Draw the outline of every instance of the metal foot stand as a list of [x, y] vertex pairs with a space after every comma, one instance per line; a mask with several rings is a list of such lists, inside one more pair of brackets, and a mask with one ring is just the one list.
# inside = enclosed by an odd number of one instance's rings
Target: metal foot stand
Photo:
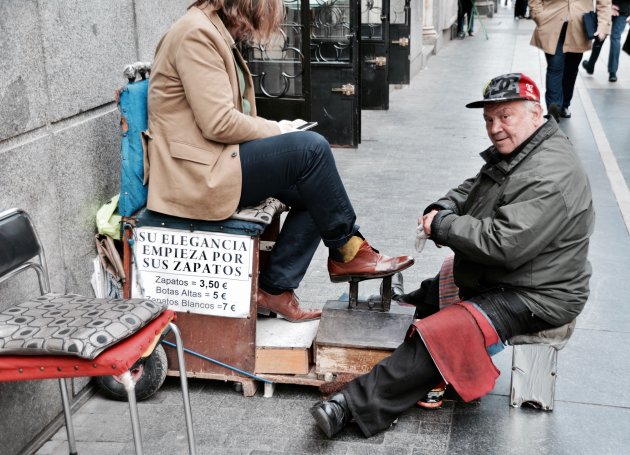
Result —
[[359, 300], [358, 295], [358, 289], [359, 281], [350, 281], [349, 300], [349, 309], [366, 309], [386, 312], [390, 311], [392, 296], [392, 275], [390, 275], [382, 278], [381, 292], [380, 295], [372, 295], [366, 300]]
[[314, 343], [317, 374], [330, 379], [335, 375], [344, 373], [353, 374], [362, 374], [367, 372], [378, 362], [389, 355], [401, 344], [413, 319], [415, 308], [409, 305], [392, 304], [392, 295], [402, 295], [402, 275], [398, 273], [383, 277], [380, 293], [361, 300], [359, 298], [359, 280], [350, 282], [348, 301], [342, 300], [329, 301], [325, 304]]

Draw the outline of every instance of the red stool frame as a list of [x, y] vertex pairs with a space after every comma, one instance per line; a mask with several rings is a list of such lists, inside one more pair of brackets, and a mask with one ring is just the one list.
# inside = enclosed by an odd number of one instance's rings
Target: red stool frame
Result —
[[[58, 378], [60, 387], [70, 454], [77, 455], [70, 401], [67, 390], [66, 378], [101, 376], [118, 376], [124, 386], [128, 396], [136, 454], [143, 454], [141, 435], [135, 391], [135, 382], [130, 370], [137, 361], [150, 353], [164, 331], [168, 326], [175, 336], [190, 455], [196, 453], [184, 357], [183, 344], [178, 327], [172, 322], [175, 318], [175, 312], [167, 310], [130, 336], [116, 343], [91, 360], [68, 355], [0, 355], [0, 382]], [[10, 244], [0, 245], [0, 283], [9, 280], [25, 270], [34, 269], [37, 274], [41, 295], [50, 293], [49, 277], [42, 246], [28, 214], [20, 209], [12, 209], [0, 213], [0, 242]]]

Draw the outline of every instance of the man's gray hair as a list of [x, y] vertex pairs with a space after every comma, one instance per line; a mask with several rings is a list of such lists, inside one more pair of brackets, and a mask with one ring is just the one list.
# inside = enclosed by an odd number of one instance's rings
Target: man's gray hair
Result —
[[537, 111], [537, 106], [541, 105], [540, 104], [539, 102], [531, 100], [525, 100], [523, 101], [524, 103], [526, 108], [529, 112], [534, 113]]

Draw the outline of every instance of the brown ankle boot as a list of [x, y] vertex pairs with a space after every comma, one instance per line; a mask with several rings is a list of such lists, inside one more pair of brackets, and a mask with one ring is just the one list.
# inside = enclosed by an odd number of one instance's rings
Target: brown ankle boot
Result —
[[383, 255], [369, 245], [367, 241], [363, 240], [363, 242], [352, 260], [345, 262], [336, 261], [329, 257], [328, 262], [328, 271], [332, 282], [343, 282], [363, 280], [388, 276], [412, 266], [415, 260], [409, 256], [390, 257]]
[[299, 306], [299, 300], [293, 291], [286, 291], [281, 294], [277, 295], [270, 294], [259, 288], [258, 293], [258, 305], [257, 310], [259, 314], [268, 315], [275, 313], [281, 316], [291, 322], [304, 322], [321, 318], [321, 311], [317, 310], [313, 311], [308, 311], [302, 310]]

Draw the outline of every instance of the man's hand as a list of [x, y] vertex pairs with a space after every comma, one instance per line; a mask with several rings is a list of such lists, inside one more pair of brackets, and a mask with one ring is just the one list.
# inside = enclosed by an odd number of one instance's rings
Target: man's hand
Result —
[[429, 238], [431, 234], [431, 224], [435, 216], [438, 212], [439, 211], [434, 209], [429, 212], [418, 219], [418, 225], [422, 225], [425, 233]]
[[606, 38], [607, 36], [608, 35], [603, 32], [602, 33], [599, 29], [595, 32], [594, 37], [599, 40], [603, 42]]
[[619, 6], [613, 4], [612, 7], [612, 16], [619, 16], [620, 12], [619, 11]]

